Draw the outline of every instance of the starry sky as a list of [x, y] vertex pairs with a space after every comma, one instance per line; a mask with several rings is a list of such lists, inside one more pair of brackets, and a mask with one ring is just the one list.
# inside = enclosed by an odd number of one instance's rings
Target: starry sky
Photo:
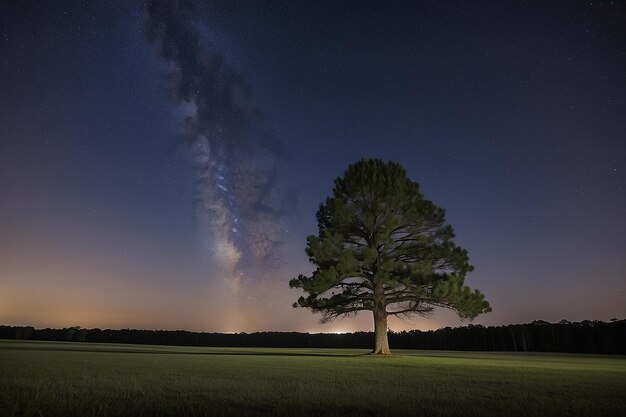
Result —
[[[494, 311], [474, 321], [490, 326], [517, 322], [624, 318], [626, 314], [626, 47], [625, 2], [489, 2], [242, 1], [40, 2], [0, 2], [0, 323], [16, 325], [247, 331], [279, 330], [340, 332], [372, 329], [370, 313], [324, 325], [310, 312], [290, 307], [300, 293], [287, 287], [290, 277], [313, 270], [304, 253], [306, 235], [317, 232], [315, 212], [350, 163], [371, 157], [400, 162], [430, 200], [447, 209], [447, 218], [475, 268], [465, 283], [484, 292]], [[428, 329], [464, 324], [450, 312], [438, 311], [432, 318], [390, 321], [393, 330]]]

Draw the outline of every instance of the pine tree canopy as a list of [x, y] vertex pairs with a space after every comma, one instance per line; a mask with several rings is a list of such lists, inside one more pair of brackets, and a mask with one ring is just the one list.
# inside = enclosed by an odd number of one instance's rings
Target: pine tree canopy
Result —
[[466, 274], [473, 270], [466, 250], [455, 245], [453, 228], [445, 223], [445, 211], [423, 197], [418, 184], [408, 178], [403, 167], [397, 163], [371, 159], [361, 161], [349, 166], [343, 177], [335, 179], [332, 196], [320, 205], [317, 215], [319, 234], [308, 236], [306, 251], [309, 259], [317, 268], [310, 276], [300, 275], [289, 283], [292, 288], [301, 288], [306, 295], [299, 298], [293, 307], [304, 307], [321, 314], [324, 322], [338, 317], [355, 315], [358, 311], [369, 310], [379, 315], [428, 315], [436, 306], [452, 309], [462, 318], [472, 319], [480, 314], [492, 311], [482, 292], [463, 285]]

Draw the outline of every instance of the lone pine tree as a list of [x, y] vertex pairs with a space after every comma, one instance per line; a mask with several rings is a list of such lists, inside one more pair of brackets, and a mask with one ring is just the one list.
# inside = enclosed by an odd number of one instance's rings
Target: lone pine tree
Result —
[[307, 295], [299, 298], [293, 307], [303, 307], [322, 314], [322, 322], [353, 315], [365, 310], [373, 312], [375, 339], [373, 354], [390, 354], [387, 335], [387, 316], [429, 315], [435, 307], [443, 307], [456, 311], [460, 317], [472, 319], [480, 314], [492, 311], [480, 290], [473, 291], [463, 283], [466, 273], [473, 270], [466, 251], [453, 243], [454, 232], [451, 226], [445, 224], [445, 211], [423, 197], [418, 184], [407, 177], [404, 168], [397, 163], [371, 159], [361, 161], [349, 166], [343, 178], [336, 178], [332, 196], [320, 205], [317, 215], [319, 234], [308, 236], [306, 250], [309, 260], [318, 267], [310, 276], [300, 275], [289, 282], [290, 287], [303, 289]]

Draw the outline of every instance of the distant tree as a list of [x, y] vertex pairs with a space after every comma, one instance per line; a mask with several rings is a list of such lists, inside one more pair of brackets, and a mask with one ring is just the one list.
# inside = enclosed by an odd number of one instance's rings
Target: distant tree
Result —
[[290, 287], [303, 289], [307, 295], [299, 298], [293, 307], [303, 307], [322, 314], [322, 323], [339, 317], [352, 316], [361, 311], [372, 311], [374, 321], [375, 345], [372, 354], [390, 355], [387, 333], [387, 316], [428, 315], [436, 307], [448, 308], [457, 312], [460, 317], [472, 319], [479, 314], [491, 311], [489, 304], [478, 290], [473, 291], [463, 283], [466, 273], [473, 270], [466, 251], [453, 243], [454, 232], [451, 226], [445, 224], [444, 211], [422, 196], [418, 184], [407, 177], [404, 169], [397, 163], [374, 160], [363, 160], [349, 166], [343, 178], [335, 178], [333, 193], [319, 208], [317, 215], [319, 234], [308, 236], [306, 250], [309, 260], [318, 268], [309, 276], [301, 275], [290, 281]]

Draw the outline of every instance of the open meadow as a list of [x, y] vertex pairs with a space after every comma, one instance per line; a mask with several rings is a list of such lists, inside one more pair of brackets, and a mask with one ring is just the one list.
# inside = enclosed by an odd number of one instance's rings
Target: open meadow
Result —
[[433, 351], [395, 351], [393, 357], [370, 357], [363, 350], [311, 349], [213, 348], [21, 341], [0, 340], [0, 415], [5, 416], [165, 416], [169, 415], [210, 416], [418, 416], [626, 416], [626, 358], [620, 356]]

